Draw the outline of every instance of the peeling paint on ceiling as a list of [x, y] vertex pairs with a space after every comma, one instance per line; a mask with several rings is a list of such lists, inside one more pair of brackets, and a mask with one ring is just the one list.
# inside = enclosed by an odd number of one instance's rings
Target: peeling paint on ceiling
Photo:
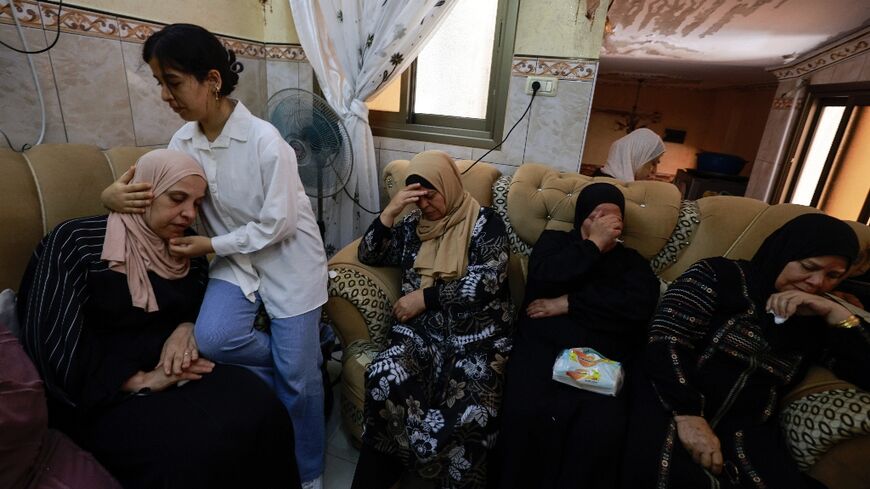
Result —
[[[601, 56], [601, 72], [614, 71], [628, 72], [637, 71], [632, 64], [648, 66], [655, 60], [656, 71], [695, 78], [725, 77], [730, 70], [734, 76], [757, 73], [750, 82], [762, 82], [770, 79], [762, 68], [777, 66], [870, 23], [870, 0], [614, 0], [609, 16], [615, 31], [604, 40]], [[634, 63], [644, 59], [647, 63]]]

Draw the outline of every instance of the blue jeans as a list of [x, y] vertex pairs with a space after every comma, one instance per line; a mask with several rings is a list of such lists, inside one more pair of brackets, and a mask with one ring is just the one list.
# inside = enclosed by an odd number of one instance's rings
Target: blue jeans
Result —
[[215, 362], [244, 366], [253, 371], [275, 389], [278, 397], [288, 410], [294, 427], [296, 457], [302, 482], [321, 476], [324, 468], [325, 432], [323, 407], [324, 397], [320, 365], [322, 361], [319, 339], [320, 308], [292, 317], [271, 319], [271, 335], [253, 328], [254, 319], [261, 302], [259, 294], [255, 303], [248, 301], [239, 287], [229, 282], [210, 278], [194, 331], [198, 348], [203, 356]]

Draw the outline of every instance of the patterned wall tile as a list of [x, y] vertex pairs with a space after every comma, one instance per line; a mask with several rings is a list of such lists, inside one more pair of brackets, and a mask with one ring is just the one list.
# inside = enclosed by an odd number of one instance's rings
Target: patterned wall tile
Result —
[[[32, 144], [39, 138], [41, 119], [40, 107], [31, 72], [25, 55], [8, 49], [0, 49], [0, 77], [3, 87], [0, 91], [0, 127], [8, 136], [16, 149], [20, 149], [25, 143]], [[67, 142], [56, 86], [48, 53], [33, 54], [32, 57], [43, 96], [46, 114], [46, 130], [44, 142], [49, 143]], [[34, 50], [46, 47], [46, 33], [41, 28], [37, 29], [24, 27], [23, 31], [29, 49]], [[21, 46], [16, 26], [2, 24], [0, 28], [0, 40], [10, 45]], [[0, 147], [6, 147], [6, 141], [0, 138]]]
[[136, 146], [167, 145], [175, 131], [182, 126], [184, 122], [161, 98], [161, 90], [156, 83], [149, 67], [141, 58], [141, 44], [124, 42], [121, 44], [136, 142]]
[[[60, 27], [61, 31], [93, 36], [119, 39], [119, 31], [118, 20], [115, 16], [78, 9], [64, 5], [61, 11]], [[47, 30], [57, 26], [58, 6], [46, 3], [40, 3], [43, 24]]]
[[515, 57], [512, 61], [512, 75], [517, 76], [526, 76], [535, 74], [537, 67], [538, 59], [530, 57]]
[[265, 56], [270, 59], [276, 59], [296, 61], [303, 61], [307, 59], [301, 46], [295, 45], [277, 45], [265, 44]]
[[524, 161], [546, 164], [563, 171], [574, 172], [579, 171], [581, 154], [587, 127], [587, 116], [592, 98], [592, 84], [579, 81], [567, 81], [559, 84], [557, 96], [553, 97], [539, 97], [531, 109], [527, 142], [525, 150]]
[[314, 82], [315, 76], [312, 68], [310, 64], [306, 61], [299, 64], [299, 83], [298, 88], [310, 91], [314, 91]]
[[283, 61], [266, 60], [266, 83], [267, 91], [266, 95], [267, 101], [274, 94], [282, 89], [291, 88], [298, 88], [299, 84], [299, 63]]
[[121, 40], [130, 42], [143, 43], [154, 33], [162, 29], [163, 25], [131, 19], [126, 19], [120, 16], [118, 19], [119, 33]]
[[536, 68], [535, 74], [541, 76], [552, 76], [563, 80], [590, 81], [594, 80], [596, 72], [597, 62], [584, 60], [539, 59]]
[[[42, 21], [38, 3], [34, 1], [23, 1], [19, 0], [15, 2], [15, 14], [19, 22], [22, 26], [42, 28]], [[14, 20], [12, 16], [12, 9], [9, 0], [0, 0], [0, 23], [14, 24]]]
[[125, 70], [120, 41], [103, 38], [62, 33], [60, 42], [49, 52], [57, 83], [59, 96], [69, 141], [84, 144], [92, 144], [105, 148], [121, 145], [134, 145], [135, 141], [129, 95], [125, 78]]
[[256, 116], [261, 118], [265, 117], [266, 91], [267, 84], [266, 77], [266, 61], [263, 59], [243, 59], [242, 62], [244, 69], [239, 75], [239, 81], [237, 86], [230, 96], [243, 102], [248, 109]]

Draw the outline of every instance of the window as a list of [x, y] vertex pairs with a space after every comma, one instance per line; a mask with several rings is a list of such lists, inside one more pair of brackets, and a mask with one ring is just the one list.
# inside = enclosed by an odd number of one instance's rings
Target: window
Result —
[[487, 148], [500, 140], [503, 126], [519, 0], [459, 0], [457, 4], [411, 66], [367, 104], [370, 109], [370, 122], [375, 135]]
[[843, 219], [870, 223], [870, 165], [866, 156], [870, 151], [870, 91], [865, 87], [861, 89], [838, 89], [833, 86], [811, 93], [811, 102], [806, 119], [806, 124], [794, 159], [797, 163], [787, 178], [785, 202], [816, 207], [828, 214]]

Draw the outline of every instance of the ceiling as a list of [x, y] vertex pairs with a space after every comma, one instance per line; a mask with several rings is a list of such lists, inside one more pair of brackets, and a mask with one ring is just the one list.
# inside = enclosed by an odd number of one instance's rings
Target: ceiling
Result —
[[779, 67], [829, 42], [870, 24], [870, 0], [615, 0], [608, 14], [614, 30], [605, 39], [601, 54], [601, 73], [630, 78], [639, 73], [705, 86], [745, 85], [775, 82], [774, 77], [764, 68]]

